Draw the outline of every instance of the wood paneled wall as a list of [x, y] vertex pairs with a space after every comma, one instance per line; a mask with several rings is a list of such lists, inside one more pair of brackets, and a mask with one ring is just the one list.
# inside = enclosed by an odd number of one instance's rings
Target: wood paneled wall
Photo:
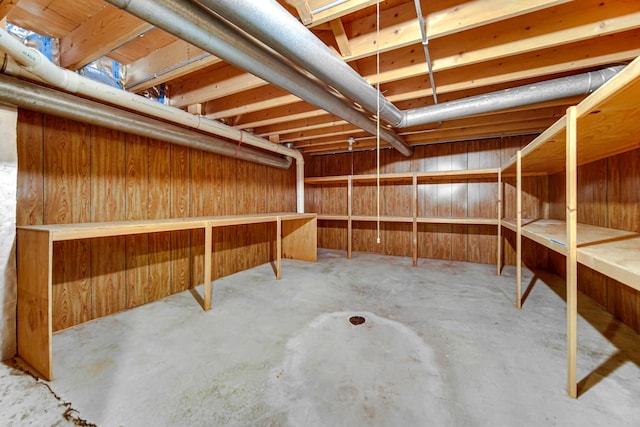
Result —
[[[17, 225], [167, 218], [214, 215], [295, 211], [295, 166], [285, 171], [55, 117], [21, 110], [18, 125], [18, 180]], [[82, 240], [55, 243], [53, 287], [54, 331], [142, 304], [189, 288], [202, 282], [204, 237], [201, 231], [176, 232]], [[215, 278], [268, 262], [276, 257], [272, 243], [276, 226], [260, 224], [217, 229], [214, 233], [214, 249], [213, 274]]]
[[[380, 173], [438, 171], [498, 167], [510, 159], [518, 149], [530, 142], [533, 137], [510, 137], [457, 143], [417, 146], [412, 158], [406, 158], [395, 150], [387, 149], [380, 151]], [[418, 224], [418, 257], [489, 263], [496, 263], [496, 226], [482, 226]], [[463, 216], [497, 217], [497, 186], [495, 182], [465, 181], [418, 184], [418, 216]], [[353, 250], [407, 256], [411, 256], [411, 224], [381, 224], [381, 244], [376, 244], [377, 228], [375, 223], [353, 223]], [[308, 158], [305, 172], [307, 176], [321, 176], [376, 173], [378, 156], [374, 150]], [[306, 210], [311, 212], [341, 214], [347, 214], [347, 185], [306, 186]], [[411, 216], [412, 185], [383, 184], [380, 189], [380, 215]], [[524, 187], [528, 194], [524, 201], [525, 211], [544, 216], [548, 208], [546, 191], [547, 179], [542, 177], [526, 178]], [[319, 247], [346, 249], [347, 234], [345, 222], [319, 221]], [[375, 185], [357, 185], [353, 188], [353, 215], [377, 215], [377, 189]], [[508, 178], [503, 186], [506, 216], [515, 216], [515, 181]], [[547, 252], [527, 243], [524, 256], [538, 267], [546, 267]], [[506, 263], [515, 263], [515, 257], [510, 246], [506, 244], [505, 259]]]
[[[640, 232], [640, 149], [578, 167], [578, 222], [617, 229]], [[578, 288], [595, 300], [618, 318], [640, 333], [640, 292], [585, 267], [579, 266], [578, 275]], [[563, 173], [550, 176], [549, 183], [550, 217], [556, 219], [565, 219], [565, 177]], [[550, 258], [550, 268], [558, 274], [564, 277], [566, 270], [565, 258], [554, 254]]]

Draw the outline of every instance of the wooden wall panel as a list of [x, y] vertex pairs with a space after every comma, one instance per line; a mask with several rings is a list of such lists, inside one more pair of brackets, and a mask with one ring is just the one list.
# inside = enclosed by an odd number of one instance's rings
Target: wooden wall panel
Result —
[[[125, 138], [126, 144], [126, 220], [137, 220], [148, 219], [149, 166], [149, 141], [141, 137], [127, 134]], [[149, 301], [149, 235], [140, 235], [126, 236], [125, 240], [126, 248], [127, 307], [130, 308], [141, 305]]]
[[[52, 223], [88, 222], [90, 218], [90, 178], [89, 126], [45, 115], [44, 122], [44, 223]], [[58, 255], [54, 257], [53, 274], [53, 305], [58, 307], [59, 313], [53, 320], [53, 330], [57, 331], [88, 320], [91, 315], [90, 245], [88, 241], [69, 241], [54, 243], [54, 251]]]
[[[171, 168], [170, 187], [171, 198], [170, 205], [170, 218], [181, 218], [189, 216], [190, 198], [190, 149], [188, 148], [176, 145], [170, 145]], [[190, 287], [191, 283], [190, 271], [191, 239], [191, 231], [179, 231], [171, 233], [171, 276], [170, 280], [171, 286], [171, 293], [175, 293], [186, 290]]]
[[[437, 144], [414, 147], [414, 155], [409, 159], [390, 149], [382, 150], [380, 161], [381, 173], [448, 170], [487, 167], [498, 167], [512, 157], [518, 149], [530, 142], [533, 137], [514, 137], [445, 144]], [[479, 182], [462, 180], [457, 182], [421, 183], [418, 187], [418, 216], [468, 216], [497, 217], [497, 188], [495, 181]], [[462, 226], [418, 224], [418, 256], [494, 263], [497, 250], [496, 226]], [[381, 245], [376, 244], [376, 224], [355, 222], [353, 226], [353, 250], [401, 255], [411, 255], [411, 227], [401, 224], [384, 224]], [[376, 151], [367, 151], [330, 156], [310, 157], [307, 161], [307, 176], [325, 176], [349, 174], [352, 167], [354, 175], [375, 173], [377, 169]], [[381, 215], [411, 216], [412, 185], [382, 183], [381, 188]], [[320, 213], [340, 214], [342, 207], [337, 200], [346, 199], [346, 185], [323, 186], [316, 192], [312, 203]], [[377, 188], [375, 184], [355, 184], [353, 194], [353, 215], [376, 215]], [[527, 209], [532, 212], [546, 212], [547, 183], [544, 179], [530, 179], [527, 188], [530, 192]], [[319, 225], [319, 247], [342, 247], [334, 233], [342, 233], [343, 229], [328, 220]], [[532, 247], [527, 249], [530, 258], [538, 255]], [[510, 196], [515, 198], [515, 192], [507, 190]], [[512, 252], [510, 259], [513, 264], [515, 259]]]
[[[149, 159], [148, 164], [149, 185], [148, 190], [148, 219], [156, 219], [167, 218], [171, 216], [171, 152], [169, 143], [150, 140], [148, 144]], [[148, 237], [149, 261], [149, 295], [148, 300], [152, 301], [167, 296], [171, 294], [171, 233], [150, 233]]]
[[[236, 159], [205, 153], [204, 181], [206, 186], [202, 189], [205, 193], [204, 206], [204, 215], [230, 215], [236, 211], [236, 189], [235, 180], [240, 178], [236, 175]], [[212, 261], [212, 274], [214, 279], [228, 275], [237, 271], [237, 251], [233, 249], [238, 246], [237, 241], [244, 238], [244, 234], [239, 233], [240, 227], [225, 227], [214, 230], [213, 237], [213, 247], [214, 255]]]
[[[125, 150], [124, 135], [115, 131], [99, 128], [92, 128], [91, 137], [91, 222], [125, 220], [125, 209], [126, 191], [124, 170], [125, 160]], [[91, 289], [92, 302], [91, 309], [91, 318], [101, 317], [126, 309], [126, 285], [125, 268], [126, 264], [125, 237], [119, 236], [106, 238], [96, 239], [91, 240], [91, 274], [92, 278]]]
[[[294, 211], [296, 207], [295, 166], [287, 170], [277, 170], [215, 155], [53, 117], [20, 110], [18, 125], [18, 182], [17, 225], [124, 220], [282, 211]], [[180, 232], [63, 242], [54, 244], [56, 264], [54, 268], [54, 329], [58, 330], [189, 288], [202, 280], [203, 232]], [[221, 252], [217, 256], [214, 273], [219, 277], [276, 258], [271, 240], [275, 234], [275, 226], [245, 226], [240, 232], [229, 227], [216, 236]]]
[[16, 221], [17, 225], [38, 225], [44, 223], [44, 170], [43, 119], [42, 114], [20, 109], [18, 112], [19, 116], [19, 132], [17, 144], [18, 164], [17, 194]]
[[[496, 182], [492, 180], [482, 181], [470, 181], [467, 186], [467, 216], [474, 217], [497, 218], [498, 210], [498, 188]], [[497, 252], [496, 226], [467, 226], [467, 260], [472, 262], [487, 263], [494, 263]], [[469, 169], [482, 168], [492, 168], [500, 166], [500, 138], [481, 141], [473, 141], [468, 144], [468, 151], [467, 160]]]
[[[606, 187], [607, 200], [606, 209], [607, 226], [611, 228], [640, 232], [640, 148], [631, 152], [622, 154], [608, 159]], [[639, 292], [612, 279], [607, 279], [607, 308], [617, 317], [640, 333], [640, 292]]]
[[[204, 162], [206, 153], [194, 149], [190, 149], [190, 187], [191, 191], [189, 201], [189, 217], [196, 217], [204, 215], [205, 184], [203, 179], [205, 167]], [[201, 230], [192, 230], [191, 233], [191, 286], [194, 287], [202, 283], [204, 272], [204, 232]], [[212, 265], [212, 275], [215, 271], [215, 265]]]
[[[384, 182], [381, 186], [381, 216], [400, 216], [411, 217], [413, 214], [412, 209], [413, 191], [413, 187], [411, 183], [405, 184]], [[412, 256], [412, 224], [390, 223], [382, 223], [381, 241], [383, 253], [393, 255]], [[391, 173], [412, 172], [412, 165], [411, 161], [396, 150], [384, 150], [382, 153], [382, 160], [381, 173]]]
[[[438, 245], [437, 236], [446, 231], [446, 225], [422, 224], [418, 224], [418, 256], [428, 258], [438, 258]], [[437, 209], [438, 205], [438, 184], [422, 184], [418, 186], [418, 216], [429, 217], [434, 217], [438, 215]], [[416, 147], [414, 152], [413, 167], [414, 171], [421, 172], [436, 171], [438, 167], [438, 145], [425, 145], [427, 146]]]

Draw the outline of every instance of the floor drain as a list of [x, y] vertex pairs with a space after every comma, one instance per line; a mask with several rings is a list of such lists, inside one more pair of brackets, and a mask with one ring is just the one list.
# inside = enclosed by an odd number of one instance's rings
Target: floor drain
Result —
[[349, 318], [349, 322], [354, 325], [360, 325], [364, 323], [365, 323], [366, 319], [364, 317], [360, 316], [353, 316]]

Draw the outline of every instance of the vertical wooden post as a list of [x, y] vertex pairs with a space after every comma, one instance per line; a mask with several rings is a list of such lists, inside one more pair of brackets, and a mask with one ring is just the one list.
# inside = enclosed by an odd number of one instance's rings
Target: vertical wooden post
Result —
[[566, 195], [567, 209], [566, 214], [567, 236], [566, 279], [567, 319], [567, 392], [572, 398], [577, 398], [577, 273], [577, 154], [577, 125], [576, 121], [577, 115], [575, 106], [568, 108], [566, 118], [567, 122], [566, 127]]
[[352, 184], [352, 175], [348, 175], [348, 221], [347, 228], [348, 226], [347, 247], [347, 251], [348, 259], [352, 259], [352, 191], [353, 193]]
[[282, 221], [280, 216], [277, 216], [276, 225], [277, 223], [276, 230], [277, 235], [276, 238], [276, 253], [277, 251], [276, 260], [276, 279], [279, 280], [281, 279], [281, 270], [282, 248]]
[[413, 174], [413, 181], [412, 210], [413, 214], [412, 233], [412, 243], [413, 263], [413, 267], [417, 266], [418, 251], [417, 244], [418, 239], [417, 232], [417, 194], [418, 196], [417, 187], [417, 174], [415, 171]]
[[522, 164], [521, 151], [517, 150], [516, 194], [516, 222], [517, 220], [516, 236], [516, 305], [519, 310], [522, 306], [521, 284], [522, 278]]
[[502, 231], [501, 227], [502, 211], [502, 181], [501, 168], [498, 171], [498, 176], [497, 180], [498, 186], [497, 217], [498, 215], [497, 228], [497, 259], [496, 266], [497, 270], [496, 274], [499, 275], [501, 274], [502, 266]]
[[212, 271], [211, 273], [212, 265], [212, 224], [206, 224], [204, 230], [205, 234], [204, 255], [204, 276], [203, 280], [204, 286], [204, 309], [208, 311], [211, 307], [211, 299], [212, 293], [211, 289]]

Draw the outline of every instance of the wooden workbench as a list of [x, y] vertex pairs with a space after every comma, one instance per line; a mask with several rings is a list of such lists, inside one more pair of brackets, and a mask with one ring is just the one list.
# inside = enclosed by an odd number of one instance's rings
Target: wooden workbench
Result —
[[310, 261], [317, 261], [317, 214], [275, 213], [269, 214], [218, 216], [174, 219], [43, 225], [17, 227], [18, 296], [17, 311], [18, 355], [48, 381], [52, 379], [52, 288], [53, 242], [60, 241], [185, 230], [202, 230], [205, 238], [204, 276], [204, 309], [209, 310], [211, 306], [211, 272], [213, 228], [228, 226], [263, 223], [276, 223], [276, 278], [281, 278], [281, 257]]

